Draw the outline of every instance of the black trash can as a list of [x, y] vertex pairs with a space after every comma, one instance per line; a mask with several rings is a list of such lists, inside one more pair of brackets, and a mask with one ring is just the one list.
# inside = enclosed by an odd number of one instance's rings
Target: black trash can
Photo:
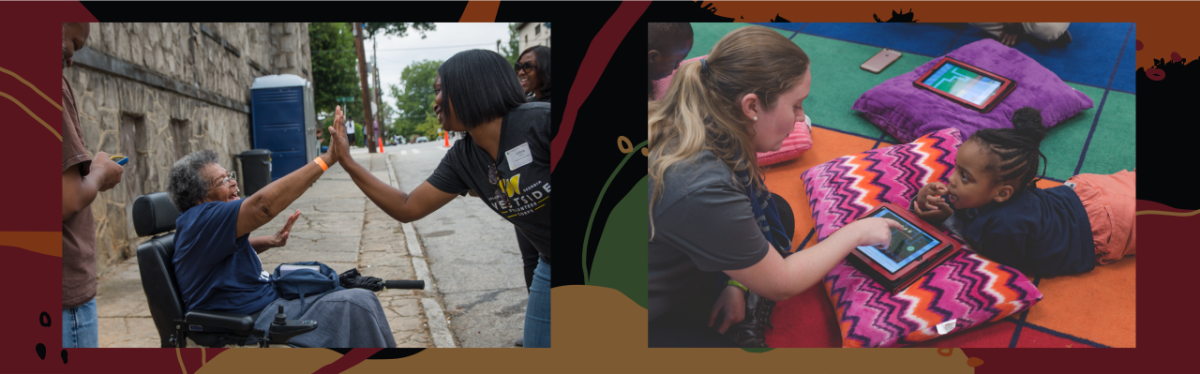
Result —
[[253, 194], [271, 182], [271, 151], [264, 149], [254, 149], [239, 154], [238, 157], [241, 163], [243, 175], [240, 177], [238, 182], [247, 197]]

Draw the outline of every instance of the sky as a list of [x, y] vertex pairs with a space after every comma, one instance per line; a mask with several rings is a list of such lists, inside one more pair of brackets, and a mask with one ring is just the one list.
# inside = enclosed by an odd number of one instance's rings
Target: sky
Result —
[[406, 37], [376, 35], [377, 51], [371, 39], [364, 39], [364, 52], [369, 62], [372, 51], [376, 54], [379, 63], [378, 67], [386, 105], [395, 105], [396, 99], [390, 95], [389, 85], [400, 83], [401, 74], [404, 68], [414, 62], [424, 60], [445, 60], [462, 51], [472, 49], [485, 49], [496, 51], [496, 42], [499, 38], [502, 46], [508, 44], [508, 23], [437, 23], [435, 31], [426, 32], [426, 38], [422, 39], [419, 33], [410, 31]]

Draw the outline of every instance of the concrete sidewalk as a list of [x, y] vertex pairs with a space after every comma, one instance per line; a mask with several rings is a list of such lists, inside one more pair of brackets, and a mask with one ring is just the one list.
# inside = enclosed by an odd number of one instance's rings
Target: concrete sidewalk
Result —
[[[274, 220], [250, 235], [272, 235], [284, 225], [288, 216], [298, 208], [302, 214], [294, 225], [286, 246], [269, 250], [260, 254], [264, 269], [270, 272], [281, 263], [301, 261], [321, 261], [339, 273], [355, 267], [363, 274], [390, 280], [422, 279], [426, 281], [426, 290], [387, 290], [376, 293], [384, 308], [398, 347], [426, 348], [455, 346], [436, 286], [430, 276], [424, 254], [411, 228], [406, 232], [403, 225], [385, 214], [360, 191], [339, 164], [329, 168], [314, 185]], [[136, 258], [129, 258], [100, 278], [97, 298], [101, 347], [159, 347], [159, 338], [146, 302]], [[364, 149], [356, 149], [351, 156], [380, 179], [396, 185], [396, 179], [389, 173], [385, 156], [381, 154], [367, 154]]]

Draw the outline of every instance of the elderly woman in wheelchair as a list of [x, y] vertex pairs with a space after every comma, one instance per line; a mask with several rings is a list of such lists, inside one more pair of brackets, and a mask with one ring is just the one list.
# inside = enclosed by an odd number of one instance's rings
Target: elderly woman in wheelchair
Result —
[[[272, 339], [272, 344], [282, 342], [298, 347], [352, 348], [357, 347], [395, 347], [395, 341], [381, 304], [373, 292], [363, 289], [348, 289], [331, 292], [317, 299], [309, 298], [302, 309], [301, 299], [291, 300], [280, 298], [258, 255], [270, 247], [285, 244], [291, 223], [299, 216], [299, 210], [291, 216], [285, 229], [275, 236], [249, 238], [251, 232], [272, 220], [314, 183], [327, 167], [338, 161], [331, 152], [322, 155], [311, 163], [269, 184], [249, 198], [239, 199], [237, 183], [219, 163], [215, 153], [207, 150], [187, 155], [173, 165], [169, 174], [169, 198], [180, 213], [175, 221], [174, 250], [164, 261], [170, 261], [183, 309], [188, 311], [187, 322], [172, 321], [177, 331], [184, 324], [197, 331], [226, 331], [221, 328], [206, 328], [203, 321], [208, 321], [216, 326], [234, 325], [233, 330], [245, 329], [252, 320], [255, 332], [270, 331], [278, 337], [287, 335], [280, 325], [272, 326], [280, 309], [291, 319], [318, 322], [318, 329], [281, 339]], [[238, 344], [249, 344], [260, 339], [232, 340]], [[172, 340], [189, 333], [178, 331]]]

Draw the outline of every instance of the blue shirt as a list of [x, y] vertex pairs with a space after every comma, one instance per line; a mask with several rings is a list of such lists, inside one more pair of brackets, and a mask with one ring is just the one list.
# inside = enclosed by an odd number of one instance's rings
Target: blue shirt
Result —
[[1048, 189], [1026, 188], [1003, 203], [992, 203], [978, 209], [957, 209], [953, 215], [962, 222], [961, 234], [977, 252], [996, 262], [1016, 268], [1026, 275], [1048, 277], [1089, 272], [1095, 267], [1095, 251], [1089, 219], [1078, 195], [1068, 185]]
[[261, 260], [249, 243], [248, 236], [236, 237], [237, 220], [242, 200], [230, 202], [209, 202], [192, 207], [177, 218], [175, 242], [176, 249], [173, 260], [175, 275], [181, 290], [185, 307], [189, 310], [197, 309], [245, 314], [250, 314], [260, 311], [278, 297], [270, 279], [270, 274], [262, 268]]

